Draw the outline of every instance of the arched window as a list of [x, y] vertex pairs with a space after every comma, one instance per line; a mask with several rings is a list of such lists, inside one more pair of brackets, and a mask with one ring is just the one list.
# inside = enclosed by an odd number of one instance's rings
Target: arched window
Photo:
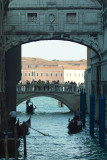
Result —
[[51, 78], [52, 77], [52, 73], [50, 73]]
[[33, 77], [34, 73], [32, 70], [32, 75]]

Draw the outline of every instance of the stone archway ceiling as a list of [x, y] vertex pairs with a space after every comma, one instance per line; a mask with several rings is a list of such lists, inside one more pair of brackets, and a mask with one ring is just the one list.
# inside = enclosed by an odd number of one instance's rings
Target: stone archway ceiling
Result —
[[66, 1], [62, 0], [10, 0], [9, 8], [10, 6], [10, 8], [13, 7], [19, 8], [19, 7], [21, 8], [28, 7], [26, 8], [33, 7], [31, 8], [43, 6], [45, 7], [49, 6], [52, 7], [50, 6], [54, 7], [62, 5], [60, 6], [64, 7], [69, 7], [67, 6], [72, 7], [83, 7], [81, 8], [86, 7], [92, 8], [90, 7], [94, 8], [98, 8], [100, 7], [101, 9], [101, 1], [103, 0], [64, 0]]

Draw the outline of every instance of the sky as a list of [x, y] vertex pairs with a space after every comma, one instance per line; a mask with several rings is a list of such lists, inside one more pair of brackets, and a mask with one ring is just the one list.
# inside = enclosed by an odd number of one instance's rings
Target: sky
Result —
[[87, 47], [84, 46], [73, 42], [67, 41], [51, 40], [43, 40], [45, 41], [40, 41], [27, 43], [22, 45], [22, 57], [29, 57], [42, 58], [48, 60], [54, 60], [52, 59], [61, 60], [76, 60], [87, 59]]

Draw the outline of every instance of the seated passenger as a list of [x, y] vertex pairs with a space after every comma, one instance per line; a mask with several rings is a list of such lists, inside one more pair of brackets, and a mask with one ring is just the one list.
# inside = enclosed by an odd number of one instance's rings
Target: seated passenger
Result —
[[78, 120], [77, 122], [77, 126], [81, 126], [82, 124], [81, 120]]

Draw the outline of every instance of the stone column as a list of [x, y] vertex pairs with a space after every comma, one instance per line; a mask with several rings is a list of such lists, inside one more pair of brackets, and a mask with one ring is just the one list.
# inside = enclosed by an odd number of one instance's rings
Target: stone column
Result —
[[4, 40], [4, 36], [3, 27], [4, 11], [4, 0], [0, 0], [0, 129], [1, 131], [4, 130], [6, 131], [7, 129], [6, 112], [5, 97], [5, 53], [4, 42], [3, 44]]
[[21, 46], [17, 46], [19, 47], [16, 47], [10, 50], [6, 53], [5, 61], [6, 75], [6, 104], [8, 111], [9, 112], [13, 110], [16, 110], [16, 87], [18, 83], [21, 79]]

